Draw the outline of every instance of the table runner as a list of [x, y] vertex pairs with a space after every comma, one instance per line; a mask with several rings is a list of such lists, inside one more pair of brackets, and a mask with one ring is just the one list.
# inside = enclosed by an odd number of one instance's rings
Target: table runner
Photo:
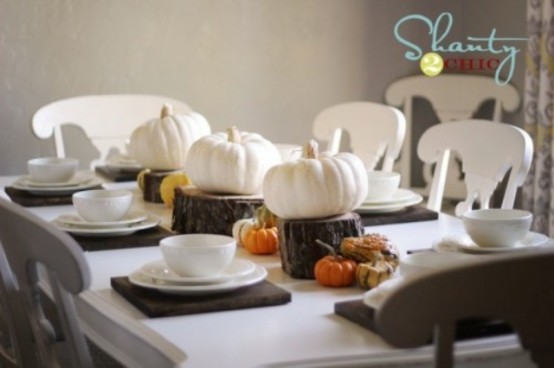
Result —
[[265, 280], [256, 284], [238, 289], [227, 293], [189, 296], [181, 295], [172, 295], [134, 285], [129, 280], [127, 276], [111, 278], [111, 286], [126, 299], [148, 317], [160, 317], [192, 314], [250, 308], [285, 304], [291, 301], [291, 293]]

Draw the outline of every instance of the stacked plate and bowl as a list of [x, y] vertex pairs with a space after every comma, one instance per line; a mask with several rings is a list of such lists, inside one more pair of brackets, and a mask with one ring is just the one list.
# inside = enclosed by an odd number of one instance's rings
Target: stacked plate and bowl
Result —
[[75, 235], [86, 236], [117, 236], [128, 235], [140, 230], [151, 228], [157, 226], [160, 222], [159, 218], [141, 211], [132, 211], [133, 196], [132, 192], [125, 190], [94, 189], [96, 190], [86, 190], [77, 192], [72, 195], [72, 201], [75, 212], [60, 215], [52, 222], [59, 228]]
[[356, 212], [363, 213], [384, 213], [400, 211], [406, 207], [421, 203], [424, 200], [422, 196], [408, 189], [399, 188], [400, 181], [401, 177], [399, 173], [395, 172], [382, 171], [378, 170], [371, 170], [367, 172], [368, 182], [368, 193], [364, 202], [356, 210]]
[[187, 295], [203, 295], [227, 292], [263, 281], [267, 275], [266, 269], [248, 260], [235, 257], [237, 244], [234, 238], [225, 235], [209, 234], [182, 234], [164, 238], [160, 242], [161, 258], [147, 263], [129, 275], [129, 279], [132, 284], [160, 291], [168, 294]]
[[469, 211], [461, 216], [464, 228], [465, 234], [446, 236], [436, 241], [433, 245], [434, 249], [439, 252], [457, 252], [477, 254], [485, 254], [514, 252], [532, 250], [541, 246], [550, 245], [550, 238], [543, 234], [531, 231], [533, 216], [529, 211], [518, 209], [495, 209], [477, 209]]
[[75, 192], [92, 188], [97, 187], [101, 185], [101, 181], [93, 176], [77, 172], [79, 162], [78, 159], [72, 158], [42, 157], [29, 160], [27, 163], [28, 175], [21, 177], [13, 183], [12, 187], [16, 189], [24, 190], [32, 194], [44, 196], [48, 196], [69, 195]]

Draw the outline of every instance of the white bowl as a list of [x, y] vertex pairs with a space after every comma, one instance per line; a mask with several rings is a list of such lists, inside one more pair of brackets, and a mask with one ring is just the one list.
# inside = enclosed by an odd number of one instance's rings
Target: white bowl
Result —
[[37, 182], [46, 183], [60, 183], [67, 182], [72, 179], [76, 172], [78, 167], [78, 159], [72, 158], [43, 157], [29, 160], [27, 164], [28, 171], [32, 179]]
[[111, 190], [99, 189], [97, 190], [89, 190], [77, 192], [72, 195], [73, 204], [78, 214], [85, 220], [91, 222], [109, 222], [118, 221], [126, 215], [130, 209], [132, 204], [133, 198], [132, 192], [124, 190]]
[[531, 213], [525, 210], [509, 209], [480, 209], [467, 212], [461, 217], [466, 231], [470, 237], [478, 246], [485, 247], [513, 247], [524, 238], [530, 229], [533, 217]]
[[454, 253], [421, 252], [423, 253], [414, 253], [400, 258], [399, 268], [400, 274], [404, 277], [414, 277], [432, 271], [448, 269], [474, 260], [477, 256], [468, 254]]
[[235, 239], [229, 236], [213, 234], [182, 234], [164, 238], [160, 242], [160, 246], [163, 257], [168, 267], [178, 274], [185, 277], [198, 277], [217, 276], [231, 263], [236, 251], [236, 243]]
[[367, 171], [368, 183], [368, 193], [365, 199], [369, 201], [374, 200], [378, 200], [387, 199], [393, 196], [396, 191], [398, 190], [400, 182], [400, 174], [396, 172], [391, 172], [375, 170]]

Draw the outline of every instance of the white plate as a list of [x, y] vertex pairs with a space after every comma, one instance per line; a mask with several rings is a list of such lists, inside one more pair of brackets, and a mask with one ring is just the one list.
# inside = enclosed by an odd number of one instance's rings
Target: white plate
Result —
[[433, 247], [436, 251], [443, 252], [459, 252], [477, 254], [501, 253], [531, 250], [535, 247], [546, 245], [550, 238], [543, 234], [534, 232], [529, 232], [522, 241], [518, 242], [514, 247], [499, 247], [495, 248], [491, 247], [481, 247], [474, 243], [467, 234], [456, 236], [451, 236], [445, 237], [434, 242]]
[[377, 204], [373, 205], [363, 204], [359, 207], [355, 209], [356, 212], [363, 213], [383, 213], [396, 212], [401, 210], [408, 206], [416, 205], [423, 201], [423, 197], [416, 193], [412, 192], [412, 196], [405, 200], [396, 203], [386, 204]]
[[70, 187], [77, 186], [84, 183], [88, 182], [91, 178], [90, 176], [84, 176], [78, 174], [68, 181], [64, 182], [47, 183], [34, 181], [31, 176], [24, 176], [18, 179], [18, 182], [22, 185], [29, 186], [27, 187], [47, 188]]
[[119, 154], [120, 155], [116, 155], [109, 157], [106, 161], [106, 166], [111, 168], [126, 169], [139, 169], [143, 166], [140, 163], [128, 156]]
[[255, 270], [255, 264], [249, 260], [235, 259], [232, 262], [220, 275], [207, 277], [183, 277], [175, 273], [169, 268], [164, 260], [159, 260], [147, 263], [138, 270], [140, 272], [151, 279], [179, 285], [189, 285], [212, 284], [227, 282], [235, 278], [247, 275]]
[[128, 235], [140, 230], [151, 228], [156, 226], [162, 221], [157, 217], [152, 215], [148, 215], [147, 219], [144, 221], [129, 224], [119, 227], [91, 228], [85, 228], [69, 225], [53, 220], [52, 223], [62, 230], [75, 235], [86, 236], [93, 236], [97, 237], [106, 236], [119, 236]]
[[145, 275], [139, 271], [135, 271], [129, 275], [129, 279], [132, 284], [170, 294], [183, 295], [202, 295], [215, 294], [233, 291], [239, 288], [255, 284], [264, 280], [267, 276], [267, 272], [265, 268], [256, 264], [254, 271], [244, 276], [236, 278], [224, 283], [203, 285], [178, 285], [167, 283], [163, 281], [153, 279]]
[[131, 211], [120, 220], [112, 222], [91, 222], [85, 220], [76, 213], [68, 214], [63, 214], [59, 216], [55, 219], [58, 223], [75, 227], [84, 228], [88, 229], [93, 228], [123, 227], [127, 225], [140, 222], [146, 220], [148, 216], [148, 214], [144, 212], [135, 211]]
[[92, 188], [100, 186], [103, 182], [97, 178], [92, 177], [88, 177], [87, 179], [73, 186], [65, 187], [57, 186], [59, 187], [37, 187], [31, 186], [23, 180], [19, 179], [11, 185], [13, 188], [27, 191], [32, 194], [48, 196], [49, 195], [66, 195], [71, 194], [75, 192]]
[[410, 190], [406, 189], [398, 189], [390, 198], [382, 199], [365, 200], [362, 204], [367, 206], [380, 205], [386, 205], [402, 203], [402, 202], [410, 200], [412, 198], [417, 194]]

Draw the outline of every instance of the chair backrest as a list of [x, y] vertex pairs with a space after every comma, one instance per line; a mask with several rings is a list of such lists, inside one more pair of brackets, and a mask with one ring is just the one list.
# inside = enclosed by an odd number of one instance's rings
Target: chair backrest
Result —
[[18, 342], [17, 335], [24, 336], [23, 340], [28, 341], [32, 340], [32, 335], [31, 328], [25, 315], [18, 312], [23, 310], [22, 306], [15, 308], [13, 306], [21, 301], [17, 293], [17, 285], [11, 271], [2, 247], [0, 242], [0, 367], [34, 366], [38, 365], [35, 354], [24, 354], [18, 347]]
[[382, 169], [386, 171], [392, 171], [394, 161], [398, 158], [404, 140], [406, 123], [403, 113], [396, 108], [373, 102], [349, 102], [326, 108], [317, 115], [313, 124], [313, 133], [316, 138], [322, 140], [328, 140], [328, 151], [338, 153], [343, 130], [350, 134], [352, 152], [361, 158], [368, 169], [375, 169], [382, 157], [383, 159]]
[[44, 267], [48, 276], [48, 284], [54, 300], [64, 339], [66, 357], [72, 367], [92, 367], [92, 360], [79, 323], [72, 298], [89, 287], [91, 279], [89, 268], [82, 251], [73, 238], [20, 206], [0, 198], [0, 237], [1, 251], [0, 260], [2, 283], [8, 297], [6, 305], [15, 328], [11, 335], [22, 366], [33, 366], [56, 367], [59, 363], [55, 347], [60, 344], [51, 322], [47, 318], [41, 304], [41, 279], [39, 267]]
[[[494, 105], [492, 116], [486, 118], [496, 121], [502, 121], [502, 111], [513, 112], [520, 106], [520, 96], [516, 88], [512, 84], [498, 85], [493, 77], [462, 74], [443, 74], [435, 77], [420, 75], [402, 78], [389, 85], [385, 93], [385, 102], [393, 106], [402, 107], [407, 121], [406, 136], [401, 156], [398, 161], [398, 170], [402, 175], [402, 187], [412, 187], [412, 141], [418, 141], [420, 137], [413, 137], [413, 102], [416, 97], [423, 98], [430, 102], [440, 122], [447, 122], [456, 120], [471, 119], [481, 103], [493, 99]], [[453, 175], [448, 178], [447, 192], [449, 198], [463, 198], [463, 186], [459, 175]], [[427, 189], [422, 191], [428, 194], [430, 181], [429, 169], [423, 177], [427, 182]], [[450, 166], [456, 166], [451, 161]]]
[[504, 178], [509, 169], [510, 171], [503, 197], [501, 208], [513, 208], [517, 190], [522, 185], [529, 171], [533, 154], [533, 143], [528, 133], [517, 127], [509, 124], [485, 120], [471, 119], [435, 125], [425, 131], [419, 141], [417, 151], [419, 158], [424, 162], [430, 164], [436, 164], [427, 206], [431, 209], [440, 212], [448, 168], [448, 162], [451, 151], [455, 151], [459, 156], [462, 162], [462, 169], [467, 195], [464, 201], [457, 204], [456, 209], [456, 215], [460, 216], [471, 209], [476, 202], [483, 208], [488, 208], [491, 197], [498, 185]]
[[117, 94], [113, 95], [96, 95], [80, 96], [56, 101], [42, 107], [34, 115], [32, 121], [32, 131], [39, 139], [47, 139], [54, 136], [57, 157], [65, 157], [64, 141], [61, 127], [67, 123], [81, 127], [93, 144], [100, 152], [98, 159], [91, 162], [91, 168], [105, 161], [111, 149], [115, 148], [121, 153], [125, 152], [125, 145], [134, 129], [145, 122], [159, 117], [164, 103], [171, 104], [177, 113], [183, 113], [191, 111], [190, 107], [182, 101], [163, 96], [149, 95]]
[[489, 319], [507, 322], [518, 334], [523, 347], [530, 351], [532, 359], [541, 367], [554, 367], [554, 331], [551, 327], [554, 323], [554, 266], [554, 248], [550, 247], [537, 251], [488, 256], [472, 264], [432, 273], [409, 280], [389, 295], [376, 312], [375, 318], [376, 328], [380, 335], [391, 345], [401, 348], [413, 348], [425, 345], [434, 337], [435, 355], [435, 367], [451, 367], [453, 363], [453, 346], [456, 321], [464, 319]]

